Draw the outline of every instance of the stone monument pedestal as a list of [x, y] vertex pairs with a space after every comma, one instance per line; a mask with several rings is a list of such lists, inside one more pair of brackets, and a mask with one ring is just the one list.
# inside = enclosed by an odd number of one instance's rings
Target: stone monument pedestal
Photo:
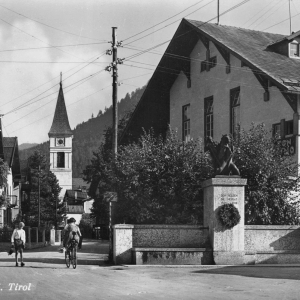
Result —
[[[214, 261], [216, 265], [235, 265], [244, 264], [244, 187], [246, 184], [247, 180], [240, 178], [240, 176], [220, 176], [204, 181], [202, 185], [204, 192], [204, 226], [209, 226], [209, 237], [213, 253]], [[233, 203], [239, 212], [241, 217], [239, 224], [230, 229], [225, 228], [220, 222], [218, 215], [218, 211], [221, 205], [227, 203]]]

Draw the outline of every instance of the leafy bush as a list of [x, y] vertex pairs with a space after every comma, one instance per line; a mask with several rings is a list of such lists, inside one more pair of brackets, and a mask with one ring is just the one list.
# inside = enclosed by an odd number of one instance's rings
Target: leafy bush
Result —
[[253, 126], [248, 131], [244, 130], [240, 131], [235, 141], [236, 154], [235, 155], [235, 162], [240, 171], [242, 178], [247, 178], [247, 185], [245, 189], [245, 224], [268, 225], [299, 224], [299, 208], [298, 186], [299, 182], [298, 171], [298, 167], [293, 156], [286, 156], [282, 154], [282, 148], [279, 140], [272, 137], [272, 134], [266, 129], [264, 124]]
[[218, 213], [219, 219], [222, 225], [228, 229], [230, 229], [237, 225], [240, 221], [241, 217], [237, 208], [231, 203], [224, 203], [219, 209]]
[[112, 164], [110, 158], [105, 151], [105, 147], [101, 147], [92, 160], [92, 165], [88, 166], [85, 172], [88, 178], [98, 180], [99, 200], [94, 202], [94, 212], [96, 212], [95, 208], [99, 208], [99, 215], [103, 213], [103, 207], [108, 205], [103, 203], [103, 192], [115, 189], [118, 194], [118, 201], [116, 207], [116, 217], [115, 222], [125, 223], [172, 224], [201, 224], [203, 220], [203, 204], [201, 182], [211, 177], [212, 173], [212, 166], [209, 154], [204, 152], [201, 141], [190, 141], [185, 143], [177, 137], [176, 132], [170, 130], [165, 140], [161, 137], [156, 137], [152, 132], [144, 133], [138, 142], [119, 148], [116, 164]]
[[93, 229], [93, 225], [95, 225], [95, 218], [94, 218], [89, 214], [85, 213], [87, 214], [83, 214], [81, 219], [80, 222], [79, 226], [82, 234], [84, 238], [91, 238], [92, 236]]

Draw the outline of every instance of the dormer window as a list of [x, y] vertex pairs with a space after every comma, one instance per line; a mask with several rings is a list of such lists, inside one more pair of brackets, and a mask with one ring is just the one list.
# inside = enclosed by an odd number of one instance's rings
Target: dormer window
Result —
[[299, 57], [299, 44], [294, 42], [293, 42], [289, 44], [290, 48], [290, 57]]

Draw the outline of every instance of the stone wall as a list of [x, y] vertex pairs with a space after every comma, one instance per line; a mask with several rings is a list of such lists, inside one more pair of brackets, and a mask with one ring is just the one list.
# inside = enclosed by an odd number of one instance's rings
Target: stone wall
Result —
[[245, 225], [245, 251], [249, 252], [266, 251], [296, 250], [300, 250], [300, 226], [280, 225], [282, 226], [268, 225]]
[[194, 225], [140, 225], [120, 224], [113, 226], [114, 233], [113, 250], [114, 262], [117, 264], [129, 264], [133, 262], [132, 253], [132, 248], [206, 248], [208, 245], [208, 228], [206, 227]]
[[172, 248], [190, 247], [193, 248], [200, 247], [204, 247], [208, 246], [208, 229], [207, 227], [191, 225], [134, 225], [133, 232], [133, 247], [137, 247]]
[[280, 225], [282, 226], [268, 225], [245, 225], [245, 264], [290, 264], [299, 263], [300, 259], [300, 226]]

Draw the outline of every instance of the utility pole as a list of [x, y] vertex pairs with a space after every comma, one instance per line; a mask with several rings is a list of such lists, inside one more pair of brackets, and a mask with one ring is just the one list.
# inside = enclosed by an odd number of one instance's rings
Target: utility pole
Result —
[[221, 0], [218, 0], [217, 5], [217, 25], [219, 25], [219, 14], [220, 16], [219, 12], [220, 5], [219, 1]]
[[[112, 71], [112, 94], [113, 116], [113, 122], [112, 127], [113, 131], [112, 146], [113, 160], [115, 161], [117, 156], [118, 142], [118, 113], [117, 100], [118, 78], [118, 70], [117, 65], [123, 63], [123, 59], [117, 59], [117, 47], [121, 46], [121, 42], [117, 42], [117, 37], [116, 33], [117, 27], [112, 27], [112, 40], [111, 45], [112, 45], [111, 49], [106, 51], [106, 55], [112, 55], [112, 63], [104, 69], [107, 71]], [[113, 226], [112, 215], [113, 208], [112, 205], [112, 201], [108, 201], [109, 203], [109, 258], [112, 262], [113, 252], [113, 237], [112, 224]]]
[[39, 161], [38, 176], [38, 229], [40, 226], [40, 163]]
[[291, 0], [289, 0], [289, 14], [290, 28], [290, 34], [292, 34], [292, 30], [291, 17], [291, 11], [290, 4]]
[[113, 80], [112, 85], [112, 93], [113, 113], [113, 141], [112, 145], [113, 149], [113, 155], [114, 159], [116, 159], [118, 143], [118, 117], [117, 96], [118, 75], [117, 60], [117, 42], [116, 31], [117, 27], [112, 27], [112, 72], [113, 72], [112, 76]]

